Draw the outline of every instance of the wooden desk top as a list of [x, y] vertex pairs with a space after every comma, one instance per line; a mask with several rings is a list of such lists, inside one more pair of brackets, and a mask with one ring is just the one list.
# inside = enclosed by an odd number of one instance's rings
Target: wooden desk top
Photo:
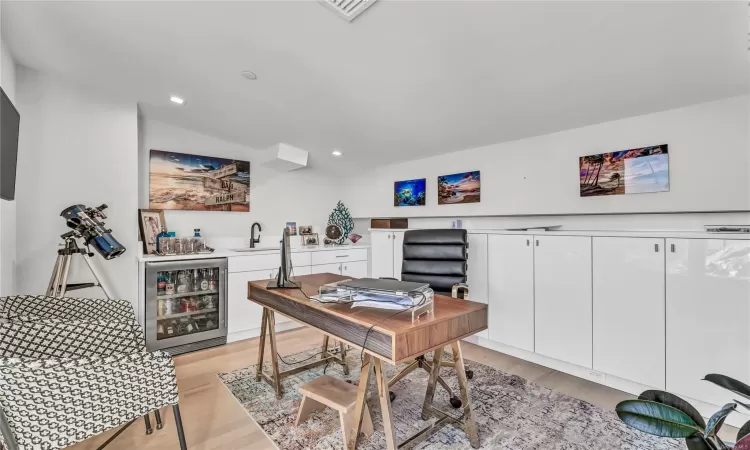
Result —
[[[248, 299], [318, 329], [324, 333], [359, 347], [365, 346], [365, 351], [395, 364], [426, 353], [438, 347], [487, 329], [487, 305], [480, 303], [439, 295], [434, 296], [434, 312], [421, 317], [418, 321], [412, 322], [409, 312], [395, 315], [397, 311], [353, 306], [346, 304], [324, 304], [307, 299], [299, 289], [267, 289], [268, 280], [248, 282]], [[349, 278], [328, 273], [295, 277], [293, 281], [299, 284], [307, 296], [317, 295], [319, 286]]]

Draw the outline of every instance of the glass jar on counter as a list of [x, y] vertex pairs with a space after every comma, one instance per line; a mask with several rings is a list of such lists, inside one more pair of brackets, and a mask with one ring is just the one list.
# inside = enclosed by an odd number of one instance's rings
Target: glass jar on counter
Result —
[[167, 236], [163, 236], [158, 238], [159, 239], [160, 253], [163, 255], [175, 255], [175, 238]]

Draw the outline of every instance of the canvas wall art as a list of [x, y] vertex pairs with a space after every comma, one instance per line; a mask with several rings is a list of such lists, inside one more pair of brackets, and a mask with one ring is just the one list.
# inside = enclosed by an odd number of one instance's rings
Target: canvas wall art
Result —
[[177, 210], [236, 211], [249, 212], [250, 174], [250, 162], [207, 156], [202, 156], [156, 150], [150, 150], [150, 208]]
[[480, 171], [473, 171], [440, 176], [437, 178], [438, 190], [438, 204], [479, 203], [481, 196], [481, 188]]
[[661, 192], [669, 191], [669, 168], [668, 147], [667, 144], [580, 157], [579, 162], [580, 197]]
[[394, 206], [425, 206], [426, 194], [425, 190], [426, 186], [426, 179], [420, 179], [409, 180], [401, 181], [394, 182]]

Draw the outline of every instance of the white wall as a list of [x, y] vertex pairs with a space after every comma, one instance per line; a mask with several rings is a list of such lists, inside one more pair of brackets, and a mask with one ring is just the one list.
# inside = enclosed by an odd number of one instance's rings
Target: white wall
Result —
[[[0, 295], [9, 295], [15, 293], [16, 236], [16, 203], [12, 201], [0, 200]], [[0, 85], [21, 114], [23, 119], [23, 114], [16, 99], [16, 65], [11, 54], [5, 43], [0, 37]]]
[[286, 221], [296, 221], [298, 225], [314, 225], [314, 231], [320, 233], [336, 203], [344, 194], [345, 188], [338, 184], [337, 179], [312, 168], [299, 169], [291, 172], [280, 172], [264, 167], [262, 163], [272, 157], [269, 151], [258, 150], [143, 117], [139, 121], [139, 208], [149, 208], [149, 155], [151, 149], [230, 158], [250, 161], [251, 190], [249, 212], [199, 211], [165, 211], [165, 220], [170, 231], [174, 231], [179, 235], [192, 235], [194, 228], [200, 228], [204, 237], [249, 237], [251, 224], [258, 221], [264, 230], [261, 234], [264, 245], [271, 244], [272, 237], [280, 236]]
[[[733, 98], [526, 139], [455, 152], [429, 158], [381, 167], [368, 176], [361, 174], [348, 180], [348, 196], [354, 217], [457, 217], [548, 214], [617, 213], [737, 210], [750, 210], [748, 131], [748, 96]], [[578, 184], [578, 156], [634, 148], [663, 143], [669, 144], [671, 190], [667, 193], [580, 198]], [[478, 204], [436, 205], [436, 176], [470, 170], [481, 170], [482, 198]], [[392, 207], [393, 181], [423, 177], [427, 179], [427, 205], [422, 207]], [[469, 219], [481, 227], [499, 223], [528, 222], [529, 217], [515, 219]], [[584, 217], [577, 219], [564, 219], [583, 227], [598, 220]], [[560, 223], [561, 217], [535, 218], [533, 222]], [[689, 220], [698, 223], [706, 217], [698, 215]], [[736, 217], [711, 217], [720, 221]], [[638, 216], [647, 221], [654, 220], [649, 216]], [[612, 220], [600, 219], [605, 222], [612, 226]], [[740, 219], [747, 220], [748, 215], [740, 215]], [[682, 220], [666, 220], [671, 224]]]
[[[94, 260], [117, 297], [136, 302], [137, 298], [137, 167], [137, 105], [131, 102], [122, 102], [27, 68], [19, 67], [17, 93], [22, 113], [16, 194], [18, 251], [17, 260], [17, 282], [19, 291], [25, 293], [42, 293], [46, 290], [55, 259], [61, 233], [69, 231], [59, 213], [75, 203], [94, 207], [104, 202], [109, 205], [107, 225], [114, 230], [113, 234], [128, 250], [118, 259], [105, 261], [97, 254]], [[71, 270], [71, 282], [83, 282], [92, 280], [80, 258]], [[103, 296], [98, 288], [70, 292], [75, 296]]]

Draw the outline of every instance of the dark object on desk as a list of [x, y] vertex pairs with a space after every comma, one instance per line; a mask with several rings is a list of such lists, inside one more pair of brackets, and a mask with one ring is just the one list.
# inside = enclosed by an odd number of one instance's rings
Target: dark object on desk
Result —
[[[467, 273], [468, 245], [468, 237], [466, 229], [433, 229], [431, 230], [414, 230], [406, 231], [404, 235], [403, 252], [403, 261], [401, 273], [401, 281], [417, 283], [428, 283], [435, 293], [460, 298], [468, 298]], [[430, 373], [432, 362], [421, 355], [389, 381], [389, 387], [416, 369], [421, 368]], [[445, 381], [440, 377], [437, 381], [446, 389], [449, 395], [451, 405], [455, 408], [462, 407], [462, 401], [454, 395]], [[473, 371], [467, 370], [466, 375], [468, 379], [473, 379]], [[452, 362], [443, 362], [444, 366], [456, 367]], [[391, 401], [395, 400], [396, 394], [389, 392]], [[463, 291], [459, 296], [459, 290]]]
[[371, 219], [371, 228], [382, 229], [404, 229], [408, 228], [408, 218], [378, 218], [376, 219]]
[[276, 280], [269, 281], [267, 288], [270, 289], [280, 289], [297, 288], [300, 286], [290, 281], [290, 273], [292, 266], [291, 259], [290, 236], [290, 231], [288, 227], [283, 229], [283, 237], [281, 241], [281, 249], [280, 253], [281, 259], [281, 263]]
[[387, 279], [381, 279], [364, 278], [360, 279], [354, 279], [340, 283], [340, 286], [349, 288], [373, 291], [396, 292], [402, 292], [406, 293], [419, 290], [429, 285], [427, 283], [419, 282], [410, 282]]

